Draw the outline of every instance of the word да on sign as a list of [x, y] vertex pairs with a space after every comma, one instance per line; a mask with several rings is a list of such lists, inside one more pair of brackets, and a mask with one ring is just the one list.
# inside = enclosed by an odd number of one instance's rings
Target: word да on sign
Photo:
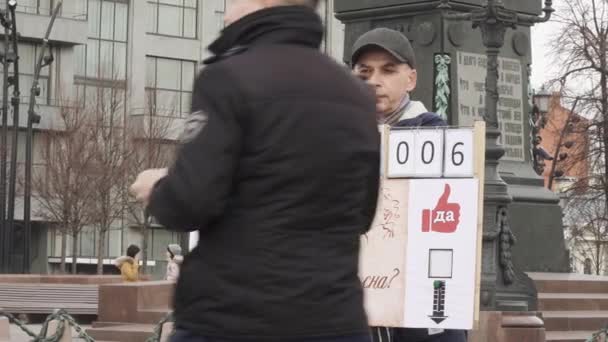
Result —
[[387, 155], [387, 178], [470, 178], [474, 176], [474, 165], [473, 128], [442, 129], [409, 129], [394, 129], [389, 132]]

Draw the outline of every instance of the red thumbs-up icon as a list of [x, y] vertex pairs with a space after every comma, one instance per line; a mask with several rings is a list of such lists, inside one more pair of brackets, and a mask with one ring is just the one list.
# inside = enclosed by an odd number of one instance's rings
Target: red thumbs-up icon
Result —
[[457, 229], [460, 217], [460, 204], [456, 203], [449, 203], [448, 200], [451, 192], [451, 188], [449, 184], [446, 184], [443, 193], [439, 199], [434, 209], [424, 209], [422, 213], [422, 232], [454, 233]]

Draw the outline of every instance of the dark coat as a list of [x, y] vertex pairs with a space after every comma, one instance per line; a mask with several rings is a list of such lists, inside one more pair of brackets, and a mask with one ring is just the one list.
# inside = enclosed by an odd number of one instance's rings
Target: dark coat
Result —
[[428, 113], [423, 113], [413, 118], [407, 119], [402, 120], [396, 123], [393, 127], [428, 127], [447, 126], [447, 124], [440, 116], [435, 113], [427, 112]]
[[380, 140], [375, 117], [375, 101], [370, 91], [346, 70], [319, 51], [323, 31], [320, 18], [309, 8], [282, 6], [256, 12], [227, 27], [210, 49], [215, 54], [195, 82], [192, 114], [186, 126], [175, 164], [153, 190], [149, 211], [164, 225], [175, 228], [200, 227], [199, 245], [185, 258], [175, 292], [175, 314], [178, 327], [206, 336], [264, 341], [284, 341], [291, 337], [314, 337], [368, 334], [367, 320], [363, 305], [363, 294], [358, 274], [360, 235], [368, 230], [375, 213], [379, 184]]

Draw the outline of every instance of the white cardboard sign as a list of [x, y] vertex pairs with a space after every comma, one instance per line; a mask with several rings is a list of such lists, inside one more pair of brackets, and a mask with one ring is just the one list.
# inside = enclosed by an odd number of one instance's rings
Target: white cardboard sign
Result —
[[[376, 215], [369, 232], [362, 237], [359, 274], [365, 293], [365, 304], [370, 326], [426, 328], [433, 331], [444, 329], [472, 329], [478, 319], [480, 270], [481, 224], [483, 201], [483, 169], [485, 153], [485, 126], [481, 123], [474, 129], [383, 130], [383, 167], [386, 171], [381, 178], [381, 188]], [[431, 144], [437, 148], [432, 159]], [[420, 167], [420, 160], [427, 163]]]
[[[366, 294], [365, 303], [370, 325], [381, 326], [451, 329], [471, 329], [474, 322], [477, 256], [478, 179], [388, 179], [383, 182], [377, 215], [370, 231], [363, 237], [360, 259], [360, 276]], [[435, 298], [436, 293], [434, 286], [436, 281], [443, 282], [444, 293], [442, 298]], [[439, 302], [443, 303], [440, 308], [434, 309]]]
[[476, 282], [477, 225], [478, 183], [477, 179], [452, 179], [448, 180], [412, 180], [409, 187], [408, 226], [408, 238], [405, 257], [406, 261], [405, 315], [404, 326], [417, 328], [472, 329], [474, 320], [474, 305]]

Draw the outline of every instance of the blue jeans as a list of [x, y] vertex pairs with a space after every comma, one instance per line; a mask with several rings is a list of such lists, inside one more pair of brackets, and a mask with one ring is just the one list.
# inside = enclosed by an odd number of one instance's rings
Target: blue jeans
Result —
[[[267, 340], [261, 340], [257, 341], [251, 340], [242, 340], [242, 341], [200, 336], [185, 330], [177, 329], [171, 338], [170, 342], [264, 342]], [[314, 338], [294, 339], [282, 340], [285, 342], [372, 342], [370, 335], [357, 335], [355, 336], [347, 336], [327, 338]]]

